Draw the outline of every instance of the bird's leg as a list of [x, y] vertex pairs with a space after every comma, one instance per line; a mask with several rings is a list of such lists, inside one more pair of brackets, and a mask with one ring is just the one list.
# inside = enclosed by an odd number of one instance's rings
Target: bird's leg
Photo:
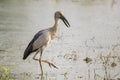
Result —
[[35, 58], [39, 51], [37, 51], [33, 57], [33, 60], [39, 61], [40, 60]]
[[[46, 63], [51, 67], [52, 66], [57, 69], [58, 69], [58, 67], [52, 63], [46, 60], [42, 60], [40, 61]], [[33, 60], [39, 61], [40, 60], [35, 58], [39, 51], [37, 51], [33, 57]]]
[[43, 51], [42, 47], [41, 49], [40, 52], [41, 50], [40, 55], [39, 61], [41, 72], [41, 79], [39, 80], [43, 80], [43, 72], [41, 60]]

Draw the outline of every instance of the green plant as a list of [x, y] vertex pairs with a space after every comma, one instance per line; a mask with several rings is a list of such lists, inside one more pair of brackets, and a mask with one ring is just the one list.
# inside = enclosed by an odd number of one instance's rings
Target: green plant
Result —
[[0, 80], [12, 80], [14, 79], [10, 79], [9, 76], [10, 72], [9, 74], [9, 69], [8, 68], [4, 66], [0, 66]]

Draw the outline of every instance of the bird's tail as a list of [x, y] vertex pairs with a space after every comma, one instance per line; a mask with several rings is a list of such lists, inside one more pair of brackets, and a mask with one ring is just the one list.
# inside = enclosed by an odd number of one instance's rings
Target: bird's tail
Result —
[[32, 51], [32, 47], [30, 46], [28, 46], [24, 52], [23, 59], [24, 60], [29, 56]]

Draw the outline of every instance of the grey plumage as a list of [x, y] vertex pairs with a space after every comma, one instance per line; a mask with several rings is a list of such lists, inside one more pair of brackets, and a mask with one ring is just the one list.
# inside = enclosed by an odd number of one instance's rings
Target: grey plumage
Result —
[[51, 41], [53, 39], [54, 39], [58, 30], [59, 19], [63, 20], [63, 21], [67, 27], [70, 27], [70, 25], [66, 18], [64, 16], [62, 12], [58, 11], [55, 13], [54, 20], [55, 18], [55, 23], [53, 27], [39, 31], [33, 38], [28, 45], [24, 52], [23, 58], [24, 60], [33, 52], [37, 51], [38, 49], [38, 52], [41, 52], [41, 49], [43, 52], [42, 48], [47, 46]]
[[30, 54], [30, 53], [34, 52], [38, 50], [38, 48], [37, 48], [33, 50], [33, 44], [38, 38], [38, 37], [42, 35], [42, 32], [45, 30], [42, 30], [37, 33], [35, 35], [28, 45], [24, 52], [23, 59], [25, 60]]
[[[42, 63], [40, 62], [49, 63], [47, 64], [51, 67], [52, 66], [55, 68], [57, 68], [54, 64], [46, 60], [42, 60], [42, 58], [43, 48], [47, 46], [51, 41], [52, 40], [54, 39], [58, 30], [59, 20], [60, 19], [64, 22], [67, 27], [70, 27], [70, 25], [66, 18], [64, 16], [62, 12], [58, 11], [56, 12], [55, 13], [54, 17], [55, 21], [55, 25], [54, 23], [53, 27], [39, 31], [33, 38], [30, 42], [25, 50], [23, 57], [24, 61], [32, 52], [36, 52], [34, 56], [33, 57], [34, 60], [39, 61], [41, 72], [41, 76], [40, 80], [43, 80], [43, 74]], [[35, 58], [39, 51], [40, 55], [39, 59]]]

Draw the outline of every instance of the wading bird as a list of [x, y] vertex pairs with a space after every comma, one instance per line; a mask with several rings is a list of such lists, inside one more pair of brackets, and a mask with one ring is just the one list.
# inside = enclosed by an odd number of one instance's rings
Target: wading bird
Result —
[[[48, 63], [50, 67], [53, 66], [55, 68], [57, 68], [54, 64], [46, 60], [42, 60], [41, 57], [42, 59], [42, 54], [44, 49], [51, 41], [52, 40], [54, 39], [58, 30], [59, 20], [60, 18], [68, 28], [69, 26], [70, 28], [70, 25], [66, 18], [64, 16], [62, 12], [59, 11], [55, 12], [54, 18], [55, 20], [55, 24], [53, 25], [54, 26], [47, 29], [42, 30], [37, 33], [30, 42], [24, 52], [23, 59], [25, 60], [31, 53], [36, 52], [34, 56], [33, 55], [33, 59], [39, 61], [41, 71], [41, 75], [42, 77], [43, 75], [42, 65], [41, 62], [43, 62]], [[40, 55], [39, 59], [37, 59], [35, 58], [38, 53], [40, 53]], [[41, 76], [41, 80], [42, 80], [42, 78]]]

